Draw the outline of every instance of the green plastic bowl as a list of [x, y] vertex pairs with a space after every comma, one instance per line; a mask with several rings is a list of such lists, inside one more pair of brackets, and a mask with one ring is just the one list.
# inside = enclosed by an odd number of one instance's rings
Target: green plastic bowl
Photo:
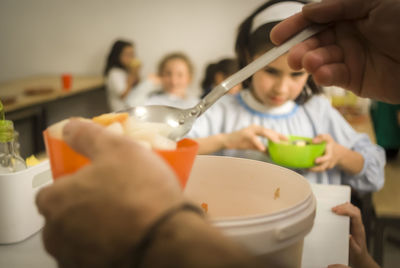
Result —
[[[311, 144], [312, 138], [303, 137], [297, 136], [289, 136], [289, 142], [282, 142], [276, 143], [268, 140], [268, 150], [272, 161], [279, 165], [291, 168], [312, 168], [315, 164], [315, 159], [324, 154], [326, 142], [321, 143], [317, 144]], [[301, 146], [296, 144], [290, 143], [293, 141], [304, 140], [307, 144]]]

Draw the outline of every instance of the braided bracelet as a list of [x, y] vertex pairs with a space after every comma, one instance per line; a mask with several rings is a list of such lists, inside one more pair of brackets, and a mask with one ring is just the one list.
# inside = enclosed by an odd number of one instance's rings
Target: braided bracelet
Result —
[[136, 247], [133, 256], [133, 268], [140, 268], [142, 264], [143, 258], [146, 252], [150, 247], [156, 237], [157, 231], [160, 227], [177, 213], [181, 211], [191, 211], [196, 213], [203, 217], [204, 217], [204, 213], [202, 209], [195, 205], [190, 203], [185, 202], [177, 206], [171, 208], [167, 211], [161, 216], [149, 227], [144, 235]]

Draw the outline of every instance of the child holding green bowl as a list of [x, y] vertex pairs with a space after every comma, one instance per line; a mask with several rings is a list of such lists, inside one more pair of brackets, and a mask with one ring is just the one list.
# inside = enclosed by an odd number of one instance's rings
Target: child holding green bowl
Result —
[[[315, 166], [309, 169], [297, 170], [311, 182], [326, 184], [346, 184], [361, 192], [375, 191], [381, 188], [384, 182], [384, 174], [385, 156], [382, 148], [372, 143], [366, 134], [357, 133], [323, 96], [318, 96], [322, 91], [313, 81], [311, 76], [303, 70], [297, 71], [290, 68], [287, 63], [287, 55], [285, 54], [257, 72], [243, 84], [245, 89], [236, 95], [227, 95], [223, 98], [198, 119], [188, 135], [198, 141], [200, 154], [215, 154], [269, 161], [266, 151], [266, 140], [276, 141], [285, 140], [288, 135], [311, 137], [314, 143], [326, 142], [326, 148], [324, 154], [315, 160]], [[295, 0], [291, 1], [274, 0], [266, 3], [259, 8], [244, 21], [240, 26], [236, 41], [236, 51], [239, 64], [243, 67], [273, 47], [269, 34], [273, 26], [284, 19], [300, 11], [305, 2]], [[344, 57], [339, 52], [331, 57]], [[332, 37], [326, 36], [327, 45]]]

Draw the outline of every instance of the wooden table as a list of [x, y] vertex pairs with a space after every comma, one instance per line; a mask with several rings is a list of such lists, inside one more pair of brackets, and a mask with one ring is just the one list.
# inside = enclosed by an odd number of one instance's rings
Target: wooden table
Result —
[[[55, 76], [36, 76], [38, 77], [33, 77], [0, 83], [0, 99], [16, 98], [15, 102], [5, 106], [6, 113], [8, 113], [20, 109], [49, 102], [54, 100], [71, 96], [95, 89], [103, 86], [104, 82], [103, 77], [97, 76], [73, 76], [72, 87], [69, 91], [63, 91], [61, 83], [61, 77]], [[45, 94], [39, 94], [30, 96], [25, 94], [25, 91], [29, 89], [38, 89], [41, 88], [46, 88], [53, 89], [53, 91]]]
[[[104, 79], [100, 76], [73, 76], [72, 83], [72, 88], [68, 91], [63, 91], [61, 83], [61, 76], [37, 76], [0, 83], [0, 100], [8, 100], [13, 97], [15, 101], [4, 105], [7, 119], [14, 121], [15, 128], [19, 133], [19, 141], [21, 145], [21, 155], [24, 157], [42, 152], [44, 148], [42, 136], [42, 132], [48, 125], [69, 117], [74, 116], [90, 117], [109, 111], [107, 101], [104, 85]], [[40, 94], [29, 95], [25, 92], [30, 89], [51, 89], [47, 92]]]

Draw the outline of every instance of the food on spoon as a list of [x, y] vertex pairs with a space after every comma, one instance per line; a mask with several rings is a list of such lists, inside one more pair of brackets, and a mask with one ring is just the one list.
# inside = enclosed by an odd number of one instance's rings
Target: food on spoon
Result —
[[152, 148], [162, 150], [175, 150], [177, 145], [176, 142], [168, 138], [168, 135], [171, 133], [172, 129], [169, 125], [162, 123], [147, 122], [143, 122], [139, 121], [133, 117], [128, 117], [123, 124], [125, 134], [137, 141], [144, 142], [150, 144]]
[[116, 134], [118, 134], [123, 135], [125, 131], [124, 130], [123, 126], [119, 122], [115, 122], [111, 124], [107, 126], [106, 125], [106, 129]]
[[116, 122], [123, 123], [126, 121], [129, 116], [129, 114], [127, 113], [107, 113], [99, 116], [93, 117], [92, 120], [93, 122], [106, 126], [112, 125], [111, 124]]

